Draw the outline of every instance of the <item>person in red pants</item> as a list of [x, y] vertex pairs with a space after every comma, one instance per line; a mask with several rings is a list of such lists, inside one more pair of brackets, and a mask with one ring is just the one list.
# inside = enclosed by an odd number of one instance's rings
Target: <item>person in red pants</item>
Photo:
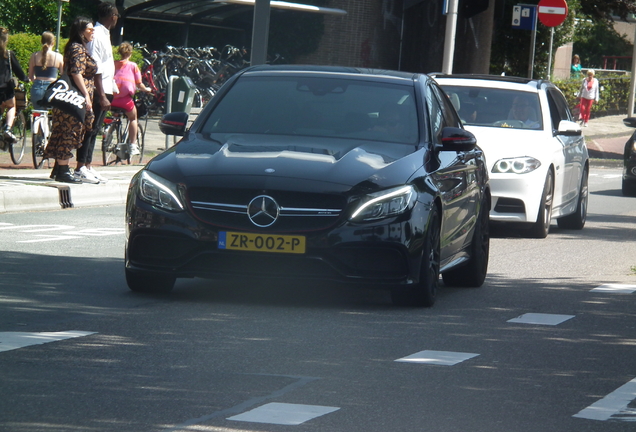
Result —
[[595, 71], [591, 69], [587, 71], [587, 76], [582, 83], [578, 95], [580, 99], [580, 106], [581, 124], [587, 128], [590, 117], [591, 108], [594, 102], [598, 102], [599, 98], [599, 85], [598, 81], [595, 77]]

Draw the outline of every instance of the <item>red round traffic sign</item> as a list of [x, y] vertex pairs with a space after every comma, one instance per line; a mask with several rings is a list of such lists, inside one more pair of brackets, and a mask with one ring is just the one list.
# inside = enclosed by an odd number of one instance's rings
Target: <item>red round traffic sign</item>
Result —
[[566, 0], [541, 0], [538, 5], [538, 18], [546, 27], [554, 27], [563, 23], [567, 16], [568, 8]]

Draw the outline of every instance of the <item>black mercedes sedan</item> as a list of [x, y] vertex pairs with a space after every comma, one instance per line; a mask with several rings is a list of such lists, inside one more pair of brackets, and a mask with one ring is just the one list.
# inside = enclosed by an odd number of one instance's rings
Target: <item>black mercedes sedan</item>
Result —
[[436, 298], [441, 274], [446, 285], [477, 287], [483, 284], [488, 267], [490, 190], [484, 157], [473, 135], [465, 130], [450, 100], [432, 79], [423, 74], [339, 67], [269, 65], [250, 67], [231, 77], [188, 128], [187, 113], [169, 113], [159, 123], [163, 133], [184, 137], [175, 145], [149, 162], [132, 180], [127, 198], [125, 272], [129, 289], [144, 292], [165, 292], [172, 289], [177, 278], [280, 278], [334, 280], [390, 289], [395, 305], [432, 306]]
[[[624, 158], [622, 180], [622, 195], [632, 197], [636, 196], [636, 132], [635, 132], [628, 140], [625, 145], [623, 159]], [[636, 118], [633, 117], [623, 119], [623, 122], [626, 126], [636, 128]]]

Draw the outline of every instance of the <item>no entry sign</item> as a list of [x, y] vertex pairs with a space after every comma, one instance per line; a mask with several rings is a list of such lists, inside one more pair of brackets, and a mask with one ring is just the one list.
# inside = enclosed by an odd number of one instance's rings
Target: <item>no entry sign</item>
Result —
[[538, 18], [546, 27], [554, 27], [562, 24], [567, 16], [568, 10], [567, 4], [565, 0], [541, 0], [538, 5]]

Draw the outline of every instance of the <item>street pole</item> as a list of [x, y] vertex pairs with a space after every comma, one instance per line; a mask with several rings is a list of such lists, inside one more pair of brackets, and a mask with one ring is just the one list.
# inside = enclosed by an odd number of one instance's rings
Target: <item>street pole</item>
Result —
[[71, 0], [58, 0], [58, 14], [57, 23], [56, 38], [55, 51], [59, 53], [60, 33], [61, 29], [62, 11], [62, 3], [67, 3]]
[[547, 78], [549, 81], [551, 77], [552, 59], [553, 44], [554, 32], [554, 27], [551, 27], [550, 40], [549, 54], [548, 63]]
[[446, 21], [446, 26], [444, 46], [444, 53], [442, 71], [445, 74], [452, 74], [454, 55], [455, 40], [456, 34], [456, 29], [458, 10], [458, 0], [448, 0], [449, 8]]
[[255, 0], [254, 6], [253, 27], [250, 64], [255, 65], [265, 64], [267, 59], [270, 13], [270, 0]]
[[528, 78], [533, 79], [534, 60], [535, 56], [536, 36], [536, 24], [538, 20], [538, 13], [536, 7], [535, 9], [534, 26], [533, 26], [531, 38], [531, 50], [530, 54], [528, 74]]
[[59, 53], [59, 49], [60, 33], [61, 29], [62, 9], [62, 0], [58, 0], [58, 16], [57, 21], [56, 40], [55, 51]]
[[[628, 117], [634, 117], [634, 109], [636, 86], [636, 44], [635, 42], [633, 49], [632, 61], [630, 83], [630, 91], [628, 103]], [[636, 33], [635, 36], [636, 39]]]

